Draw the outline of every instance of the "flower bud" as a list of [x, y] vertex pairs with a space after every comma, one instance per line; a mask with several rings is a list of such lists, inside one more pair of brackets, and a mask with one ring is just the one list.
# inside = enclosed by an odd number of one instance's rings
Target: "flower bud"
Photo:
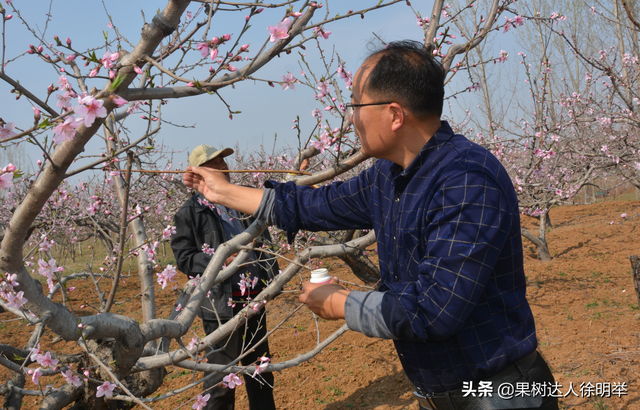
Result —
[[67, 37], [66, 40], [67, 45], [70, 46], [71, 46], [71, 42], [72, 43], [70, 38]]
[[230, 40], [231, 36], [230, 34], [224, 34], [223, 37], [224, 40], [226, 41]]

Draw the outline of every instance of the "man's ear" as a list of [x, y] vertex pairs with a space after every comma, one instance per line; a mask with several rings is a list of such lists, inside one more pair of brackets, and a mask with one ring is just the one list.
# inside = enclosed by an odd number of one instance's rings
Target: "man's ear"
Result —
[[392, 103], [388, 106], [392, 114], [392, 131], [396, 131], [400, 129], [404, 123], [406, 119], [406, 114], [400, 105], [396, 103]]

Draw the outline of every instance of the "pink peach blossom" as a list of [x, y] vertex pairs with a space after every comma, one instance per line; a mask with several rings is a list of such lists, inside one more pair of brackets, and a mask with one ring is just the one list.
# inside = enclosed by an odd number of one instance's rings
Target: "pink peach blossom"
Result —
[[83, 118], [84, 124], [86, 127], [90, 127], [94, 122], [97, 117], [103, 118], [107, 116], [107, 111], [105, 107], [103, 107], [104, 101], [102, 100], [96, 100], [93, 96], [89, 95], [79, 100], [79, 106], [75, 108], [75, 113], [79, 116]]
[[289, 37], [288, 30], [292, 23], [292, 19], [286, 18], [274, 26], [268, 26], [268, 30], [270, 35], [270, 42], [275, 42], [281, 39], [285, 39]]

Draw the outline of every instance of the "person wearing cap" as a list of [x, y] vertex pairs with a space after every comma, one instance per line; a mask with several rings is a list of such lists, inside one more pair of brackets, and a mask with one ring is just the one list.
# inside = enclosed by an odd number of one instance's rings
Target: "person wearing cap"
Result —
[[[176, 232], [171, 238], [171, 245], [178, 269], [191, 278], [202, 275], [218, 246], [245, 230], [251, 222], [246, 216], [226, 207], [209, 203], [201, 193], [195, 193], [178, 211], [174, 217]], [[253, 252], [249, 264], [243, 266], [229, 279], [212, 287], [208, 298], [203, 302], [199, 312], [206, 335], [210, 334], [241, 310], [243, 303], [232, 303], [257, 295], [269, 280], [277, 274], [279, 269], [276, 261], [261, 252]], [[266, 336], [266, 316], [264, 313], [248, 319], [245, 339], [245, 328], [241, 327], [217, 345], [211, 347], [212, 352], [207, 355], [208, 364], [228, 364], [246, 351], [256, 348], [241, 360], [242, 365], [250, 365], [263, 356], [270, 356], [268, 340], [257, 346], [253, 344]], [[275, 409], [273, 394], [273, 373], [263, 373], [254, 378], [244, 375], [250, 410], [266, 410]], [[203, 390], [210, 395], [206, 409], [233, 410], [235, 402], [235, 390], [218, 385], [226, 374], [218, 373], [205, 380]], [[189, 165], [218, 170], [227, 170], [228, 166], [224, 158], [235, 152], [230, 148], [218, 150], [208, 145], [200, 145], [194, 149], [189, 158]], [[269, 243], [269, 234], [266, 230], [262, 239]], [[234, 259], [235, 255], [226, 259], [227, 266]], [[230, 174], [224, 174], [228, 181]]]

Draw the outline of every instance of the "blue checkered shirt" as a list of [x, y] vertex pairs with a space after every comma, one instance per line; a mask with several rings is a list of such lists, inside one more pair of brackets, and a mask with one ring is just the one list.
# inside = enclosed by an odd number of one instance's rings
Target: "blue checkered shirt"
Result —
[[518, 203], [515, 191], [506, 170], [489, 151], [454, 133], [445, 121], [406, 170], [388, 160], [378, 160], [373, 166], [354, 178], [319, 188], [297, 187], [293, 183], [275, 184], [275, 223], [291, 235], [299, 230], [324, 231], [344, 229], [375, 229], [380, 263], [382, 302], [381, 311], [386, 325], [395, 338], [394, 343], [408, 378], [425, 392], [439, 392], [460, 388], [464, 381], [480, 381], [498, 372], [508, 365], [532, 352], [537, 346], [533, 316], [525, 296], [525, 280]]

